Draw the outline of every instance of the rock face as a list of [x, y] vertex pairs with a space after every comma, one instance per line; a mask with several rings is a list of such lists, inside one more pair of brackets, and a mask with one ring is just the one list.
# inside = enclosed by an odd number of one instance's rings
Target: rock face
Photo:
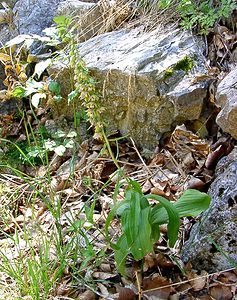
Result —
[[82, 42], [89, 39], [97, 33], [101, 27], [103, 23], [102, 11], [102, 7], [96, 4], [95, 1], [85, 1], [72, 0], [68, 1], [62, 1], [59, 5], [56, 14], [57, 15], [77, 16], [78, 17], [76, 20], [78, 26], [78, 30], [77, 35], [80, 41]]
[[[169, 131], [176, 125], [189, 120], [194, 120], [200, 117], [207, 92], [207, 81], [195, 82], [197, 74], [206, 74], [202, 52], [202, 40], [196, 40], [187, 32], [181, 32], [177, 30], [171, 30], [167, 32], [155, 31], [143, 33], [136, 29], [130, 31], [122, 30], [104, 34], [91, 39], [79, 45], [79, 52], [94, 76], [99, 82], [102, 98], [102, 104], [105, 108], [105, 117], [110, 125], [111, 130], [120, 130], [123, 135], [130, 134], [138, 145], [151, 149], [155, 147], [162, 134]], [[64, 83], [67, 71], [61, 64], [52, 66], [49, 71], [52, 76], [61, 72], [58, 78], [66, 91], [68, 85]]]
[[237, 265], [237, 233], [236, 229], [237, 223], [237, 147], [235, 147], [231, 153], [226, 157], [220, 160], [216, 169], [216, 178], [213, 183], [212, 183], [208, 192], [212, 198], [212, 202], [209, 210], [204, 213], [200, 221], [196, 223], [191, 231], [189, 240], [185, 244], [182, 250], [182, 258], [184, 262], [192, 261], [191, 262], [194, 268], [198, 270], [217, 271], [224, 270]]
[[18, 15], [18, 29], [20, 34], [27, 34], [32, 33], [37, 34], [41, 34], [43, 29], [50, 26], [52, 24], [52, 20], [55, 15], [55, 12], [61, 0], [49, 0], [51, 1], [43, 0], [18, 0], [14, 7], [14, 11], [17, 11]]
[[[4, 43], [13, 38], [19, 34], [37, 34], [41, 35], [43, 30], [48, 27], [53, 23], [53, 17], [60, 14], [73, 15], [84, 16], [83, 21], [83, 27], [85, 28], [90, 25], [92, 27], [92, 23], [95, 25], [96, 21], [99, 25], [101, 15], [99, 10], [99, 6], [94, 3], [86, 3], [89, 1], [84, 1], [72, 0], [68, 1], [56, 0], [10, 0], [8, 4], [11, 9], [7, 13], [9, 14], [9, 18], [6, 18], [6, 21], [0, 21], [1, 42]], [[87, 28], [86, 33], [84, 36], [84, 40], [92, 35], [92, 29], [93, 28]], [[12, 14], [12, 19], [10, 20], [10, 14]], [[96, 26], [94, 26], [96, 30], [99, 29]], [[88, 12], [91, 10], [91, 13]]]
[[220, 113], [218, 115], [216, 120], [217, 124], [221, 127], [223, 131], [229, 133], [236, 139], [237, 139], [237, 87], [237, 68], [236, 68], [230, 72], [220, 83], [218, 86], [217, 91], [217, 97], [216, 105], [220, 107], [221, 109]]

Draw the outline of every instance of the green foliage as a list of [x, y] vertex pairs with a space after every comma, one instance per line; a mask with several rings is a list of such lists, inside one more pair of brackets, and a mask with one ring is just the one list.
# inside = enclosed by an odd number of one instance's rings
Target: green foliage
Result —
[[41, 99], [46, 99], [47, 97], [47, 93], [45, 85], [43, 82], [39, 82], [35, 81], [31, 76], [25, 83], [24, 85], [17, 85], [12, 92], [12, 95], [15, 97], [20, 98], [24, 98], [30, 96], [31, 96], [31, 102], [33, 106], [37, 108], [39, 104]]
[[207, 34], [210, 28], [214, 26], [216, 22], [223, 18], [227, 19], [231, 14], [237, 7], [236, 1], [232, 0], [218, 0], [220, 1], [204, 0], [197, 1], [193, 0], [183, 0], [179, 1], [169, 0], [159, 0], [155, 1], [143, 0], [137, 0], [138, 7], [145, 8], [155, 8], [160, 10], [164, 10], [168, 8], [174, 8], [179, 14], [181, 18], [181, 25], [186, 29], [197, 29], [198, 32], [202, 34]]
[[[125, 194], [125, 199], [114, 207], [109, 214], [106, 224], [107, 237], [108, 235], [108, 228], [111, 221], [115, 215], [119, 215], [121, 218], [122, 234], [119, 238], [116, 244], [111, 244], [115, 251], [115, 258], [119, 272], [124, 274], [124, 269], [126, 258], [131, 253], [135, 260], [140, 260], [148, 253], [152, 251], [154, 243], [159, 239], [160, 233], [159, 226], [162, 224], [168, 223], [168, 233], [169, 245], [173, 247], [178, 237], [180, 218], [186, 216], [196, 216], [208, 208], [210, 203], [210, 196], [207, 195], [196, 190], [187, 190], [175, 203], [171, 203], [166, 199], [160, 196], [154, 195], [144, 195], [138, 183], [131, 180]], [[160, 203], [152, 207], [149, 203], [148, 199], [154, 199]]]
[[194, 65], [193, 61], [189, 56], [185, 56], [185, 57], [181, 59], [181, 60], [177, 62], [173, 68], [173, 70], [182, 70], [186, 73], [187, 73], [192, 69]]
[[191, 29], [196, 27], [201, 34], [207, 34], [209, 29], [213, 27], [216, 21], [220, 20], [222, 18], [228, 18], [231, 14], [233, 10], [237, 8], [237, 4], [232, 0], [224, 0], [216, 1], [214, 5], [212, 1], [198, 1], [182, 0], [179, 1], [178, 10], [182, 19], [181, 24], [185, 29]]

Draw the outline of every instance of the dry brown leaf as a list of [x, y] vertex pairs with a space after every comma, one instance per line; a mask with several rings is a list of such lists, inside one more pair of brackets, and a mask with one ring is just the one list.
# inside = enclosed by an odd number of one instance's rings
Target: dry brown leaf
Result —
[[100, 266], [100, 269], [105, 272], [110, 273], [111, 272], [111, 268], [110, 264], [104, 263], [103, 262]]
[[156, 256], [155, 258], [153, 254], [147, 254], [144, 259], [143, 270], [145, 272], [150, 269], [156, 266], [157, 266], [157, 261]]
[[63, 192], [66, 196], [67, 194], [67, 197], [74, 198], [81, 196], [79, 195], [81, 194], [75, 191], [75, 190], [71, 188], [66, 188], [68, 189], [64, 189]]
[[112, 278], [117, 276], [117, 274], [114, 274], [105, 272], [95, 271], [97, 272], [93, 272], [92, 276], [95, 278], [101, 279], [104, 280]]
[[11, 56], [5, 53], [0, 52], [0, 61], [3, 62], [11, 62]]
[[119, 295], [118, 300], [134, 300], [136, 299], [136, 295], [134, 291], [132, 289], [128, 288], [121, 287], [119, 290]]
[[25, 219], [24, 215], [20, 214], [22, 215], [20, 215], [15, 218], [13, 218], [12, 222], [7, 226], [2, 230], [7, 233], [11, 233], [15, 231], [16, 226], [22, 226]]
[[163, 268], [165, 269], [174, 267], [174, 266], [173, 262], [162, 253], [158, 253], [156, 256], [158, 265]]
[[224, 146], [225, 145], [221, 145], [216, 149], [214, 149], [216, 150], [208, 154], [205, 164], [206, 168], [209, 169], [214, 169], [217, 163], [221, 157], [225, 154], [226, 150]]
[[161, 196], [167, 196], [165, 192], [163, 192], [165, 191], [158, 188], [154, 187], [151, 189], [151, 194], [153, 194]]
[[143, 184], [142, 188], [142, 192], [145, 193], [149, 192], [151, 190], [152, 186], [151, 182], [149, 181], [151, 180], [145, 180], [147, 181]]
[[198, 297], [200, 298], [198, 299], [203, 300], [215, 300], [209, 295], [203, 295]]
[[200, 179], [193, 176], [191, 176], [191, 177], [187, 182], [185, 186], [186, 187], [189, 189], [196, 189], [200, 191], [203, 191], [203, 189], [205, 185], [205, 183]]
[[192, 289], [192, 288], [191, 284], [186, 282], [187, 283], [181, 283], [180, 286], [179, 285], [176, 289], [177, 291], [182, 293], [183, 295], [185, 291], [185, 293], [191, 289]]
[[229, 300], [233, 299], [232, 296], [233, 296], [231, 291], [231, 287], [226, 286], [219, 284], [215, 284], [215, 285], [210, 287], [210, 295], [216, 300]]
[[237, 275], [233, 272], [224, 272], [226, 273], [222, 273], [219, 280], [226, 283], [236, 283], [237, 285]]
[[205, 287], [206, 283], [207, 277], [202, 277], [207, 275], [209, 274], [205, 271], [201, 271], [201, 275], [198, 275], [193, 271], [188, 274], [188, 278], [190, 281], [191, 286], [194, 291], [199, 291], [203, 289]]
[[104, 299], [108, 298], [109, 294], [108, 290], [105, 285], [99, 282], [98, 281], [97, 285], [100, 290], [101, 295], [102, 293], [103, 298], [106, 298]]
[[89, 290], [86, 290], [84, 293], [80, 294], [78, 299], [83, 300], [94, 300], [96, 299], [96, 295], [93, 291]]
[[[171, 286], [168, 286], [170, 284], [168, 280], [165, 278], [158, 275], [157, 275], [152, 278], [151, 277], [147, 278], [144, 278], [143, 283], [143, 295], [147, 297], [145, 298], [150, 300], [159, 298], [160, 299], [168, 299], [172, 289]], [[167, 286], [168, 287], [161, 288], [163, 286]]]

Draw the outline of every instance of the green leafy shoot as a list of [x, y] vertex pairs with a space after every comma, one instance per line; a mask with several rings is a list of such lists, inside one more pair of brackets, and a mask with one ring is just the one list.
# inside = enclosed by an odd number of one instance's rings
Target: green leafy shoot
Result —
[[[106, 222], [106, 235], [109, 239], [108, 229], [112, 220], [116, 215], [120, 216], [121, 220], [122, 233], [116, 243], [109, 243], [115, 252], [115, 259], [118, 270], [121, 274], [125, 274], [125, 266], [126, 258], [130, 253], [136, 261], [143, 259], [146, 254], [153, 251], [153, 244], [159, 239], [160, 233], [159, 225], [167, 223], [168, 225], [168, 233], [169, 245], [173, 247], [178, 238], [178, 234], [180, 223], [180, 218], [186, 216], [196, 216], [208, 208], [210, 204], [210, 196], [195, 190], [188, 190], [174, 203], [172, 203], [163, 197], [151, 194], [149, 195], [144, 195], [139, 184], [135, 181], [130, 180], [129, 185], [126, 191], [124, 200], [121, 202], [116, 202], [109, 215]], [[149, 203], [148, 199], [153, 199], [159, 202], [159, 203], [152, 207]]]

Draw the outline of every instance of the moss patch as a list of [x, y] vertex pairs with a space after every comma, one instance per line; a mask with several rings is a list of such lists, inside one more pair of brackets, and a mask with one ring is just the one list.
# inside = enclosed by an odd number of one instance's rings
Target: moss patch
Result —
[[179, 71], [181, 70], [185, 72], [186, 74], [193, 68], [194, 64], [193, 60], [188, 56], [185, 56], [185, 57], [176, 63], [173, 67], [166, 69], [166, 71], [164, 73], [163, 79], [164, 81], [173, 76], [173, 75], [175, 71]]
[[177, 62], [173, 68], [173, 70], [182, 70], [186, 73], [187, 73], [193, 68], [194, 64], [193, 60], [188, 56], [185, 56], [184, 58]]

